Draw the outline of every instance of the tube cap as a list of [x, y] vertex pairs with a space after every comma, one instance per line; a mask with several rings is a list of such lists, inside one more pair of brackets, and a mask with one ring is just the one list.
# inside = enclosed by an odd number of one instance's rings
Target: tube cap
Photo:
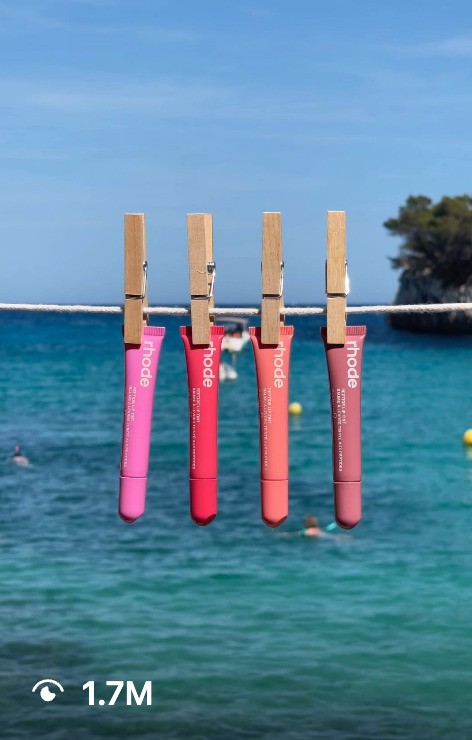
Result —
[[288, 517], [288, 480], [261, 480], [261, 516], [263, 521], [270, 527], [277, 527]]
[[136, 478], [120, 476], [119, 513], [121, 519], [128, 523], [132, 523], [144, 513], [146, 498], [147, 478]]
[[360, 480], [353, 482], [334, 482], [334, 501], [335, 519], [339, 526], [345, 529], [350, 529], [357, 525], [361, 519], [362, 513], [362, 484]]
[[190, 478], [190, 511], [192, 520], [197, 524], [201, 526], [206, 526], [216, 517], [217, 511], [217, 478], [199, 479]]

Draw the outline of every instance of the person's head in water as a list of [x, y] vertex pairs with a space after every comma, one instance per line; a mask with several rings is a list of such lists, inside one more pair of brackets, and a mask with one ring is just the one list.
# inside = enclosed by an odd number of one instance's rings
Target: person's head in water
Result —
[[312, 528], [317, 529], [319, 528], [319, 524], [318, 520], [316, 516], [308, 515], [306, 515], [304, 521], [305, 527], [306, 529], [310, 529]]
[[22, 453], [19, 445], [16, 445], [14, 451], [13, 456], [16, 457], [22, 456]]

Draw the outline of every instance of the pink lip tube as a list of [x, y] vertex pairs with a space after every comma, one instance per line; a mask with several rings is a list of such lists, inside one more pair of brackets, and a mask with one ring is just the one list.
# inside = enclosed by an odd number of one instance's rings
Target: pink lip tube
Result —
[[217, 431], [219, 372], [222, 339], [224, 334], [224, 326], [212, 326], [210, 330], [211, 337], [209, 345], [193, 345], [191, 327], [185, 326], [180, 328], [185, 351], [187, 370], [189, 406], [189, 472], [190, 512], [192, 520], [197, 524], [203, 526], [208, 525], [217, 515]]
[[361, 453], [361, 389], [363, 345], [366, 334], [366, 326], [348, 326], [346, 330], [345, 345], [327, 345], [327, 332], [325, 326], [320, 330], [325, 347], [330, 387], [332, 421], [333, 449], [334, 508], [336, 521], [343, 529], [351, 529], [359, 523], [362, 514]]
[[294, 326], [280, 326], [279, 345], [265, 345], [261, 343], [261, 327], [250, 327], [249, 331], [253, 347], [256, 366], [260, 429], [260, 475], [261, 497], [261, 518], [270, 527], [278, 527], [288, 517], [288, 402], [290, 353]]
[[125, 353], [124, 419], [123, 424], [121, 465], [120, 474], [119, 515], [126, 523], [132, 523], [143, 514], [145, 507], [154, 393], [157, 374], [160, 351], [165, 332], [163, 327], [144, 326], [141, 345], [125, 344]]

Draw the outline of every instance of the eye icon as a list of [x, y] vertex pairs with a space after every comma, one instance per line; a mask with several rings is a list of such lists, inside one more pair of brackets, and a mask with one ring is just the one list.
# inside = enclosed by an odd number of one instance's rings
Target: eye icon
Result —
[[62, 692], [64, 692], [64, 689], [60, 683], [52, 679], [43, 679], [35, 684], [31, 692], [35, 692], [40, 686], [44, 684], [40, 691], [40, 695], [42, 700], [46, 702], [50, 702], [54, 700], [56, 696], [56, 693], [50, 690], [49, 686], [46, 684], [52, 684], [58, 688]]

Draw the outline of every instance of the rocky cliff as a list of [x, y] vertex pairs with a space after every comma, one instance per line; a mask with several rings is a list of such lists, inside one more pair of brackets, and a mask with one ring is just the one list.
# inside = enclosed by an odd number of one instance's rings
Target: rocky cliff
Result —
[[[472, 286], [444, 287], [437, 278], [426, 275], [418, 275], [409, 270], [404, 270], [400, 278], [398, 291], [393, 304], [401, 305], [407, 304], [472, 302]], [[398, 329], [420, 332], [459, 334], [472, 333], [472, 311], [455, 311], [447, 313], [422, 313], [400, 314], [387, 314], [387, 319], [391, 326]]]

